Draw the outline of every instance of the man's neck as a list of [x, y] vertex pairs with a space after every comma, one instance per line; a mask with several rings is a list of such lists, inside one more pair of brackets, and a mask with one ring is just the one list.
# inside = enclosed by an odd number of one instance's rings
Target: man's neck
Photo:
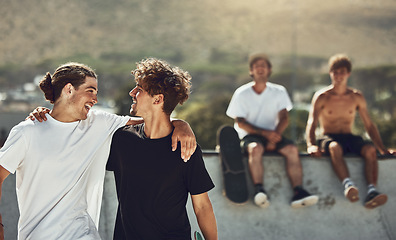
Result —
[[254, 91], [258, 94], [262, 93], [266, 88], [267, 86], [267, 79], [263, 79], [257, 80], [255, 78], [254, 83], [254, 85], [252, 87]]
[[343, 84], [333, 84], [332, 88], [332, 92], [337, 95], [343, 95], [347, 92], [348, 88], [347, 85]]
[[173, 127], [170, 120], [170, 116], [167, 115], [163, 113], [162, 114], [158, 114], [158, 116], [143, 117], [145, 126], [144, 130], [146, 137], [153, 139], [155, 139], [162, 138], [167, 136], [172, 132], [173, 128]]
[[54, 104], [54, 106], [52, 110], [49, 113], [51, 117], [60, 122], [75, 122], [80, 120], [82, 119], [74, 119], [69, 113], [66, 108], [63, 107], [58, 104]]

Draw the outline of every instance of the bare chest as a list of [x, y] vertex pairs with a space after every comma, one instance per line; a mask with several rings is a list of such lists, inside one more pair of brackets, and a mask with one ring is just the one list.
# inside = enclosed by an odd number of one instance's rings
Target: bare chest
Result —
[[356, 101], [352, 96], [348, 95], [346, 96], [330, 96], [322, 107], [321, 114], [324, 117], [328, 119], [343, 119], [345, 120], [350, 119], [352, 122], [354, 118], [355, 117], [358, 105]]

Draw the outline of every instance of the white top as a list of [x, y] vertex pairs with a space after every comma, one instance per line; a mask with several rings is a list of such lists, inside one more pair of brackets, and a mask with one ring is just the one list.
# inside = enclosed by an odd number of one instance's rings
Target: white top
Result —
[[99, 221], [99, 217], [102, 198], [105, 167], [109, 152], [112, 135], [117, 129], [125, 125], [130, 117], [122, 117], [100, 111], [90, 110], [87, 119], [70, 123], [59, 122], [47, 114], [47, 121], [41, 123], [37, 121], [24, 121], [14, 127], [11, 131], [4, 146], [0, 150], [0, 164], [11, 173], [16, 173], [16, 189], [20, 216], [18, 226], [18, 239], [100, 239], [97, 229]]
[[[254, 82], [250, 82], [243, 85], [236, 90], [231, 100], [226, 113], [228, 116], [235, 119], [236, 117], [244, 118], [251, 124], [258, 127], [269, 130], [275, 130], [279, 120], [278, 117], [278, 113], [285, 108], [289, 112], [292, 108], [292, 103], [286, 90], [283, 86], [273, 83], [267, 82], [267, 86], [263, 92], [258, 95], [253, 89]], [[247, 132], [240, 128], [237, 123], [233, 125], [241, 139], [248, 134]]]

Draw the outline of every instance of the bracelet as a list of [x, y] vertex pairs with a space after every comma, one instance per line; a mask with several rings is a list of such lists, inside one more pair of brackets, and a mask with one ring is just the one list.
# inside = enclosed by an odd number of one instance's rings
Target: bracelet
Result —
[[0, 225], [4, 228], [3, 222], [2, 224], [0, 221]]

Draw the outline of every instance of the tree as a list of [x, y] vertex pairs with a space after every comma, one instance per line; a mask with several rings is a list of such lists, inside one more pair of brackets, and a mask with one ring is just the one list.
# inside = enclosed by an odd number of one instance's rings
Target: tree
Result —
[[204, 102], [192, 102], [184, 107], [183, 107], [181, 111], [177, 112], [177, 118], [183, 119], [187, 121], [193, 129], [196, 136], [198, 142], [203, 149], [214, 149], [216, 146], [216, 135], [219, 128], [223, 125], [233, 125], [233, 120], [227, 116], [225, 113], [229, 103], [231, 96], [226, 94], [221, 94], [215, 97]]

